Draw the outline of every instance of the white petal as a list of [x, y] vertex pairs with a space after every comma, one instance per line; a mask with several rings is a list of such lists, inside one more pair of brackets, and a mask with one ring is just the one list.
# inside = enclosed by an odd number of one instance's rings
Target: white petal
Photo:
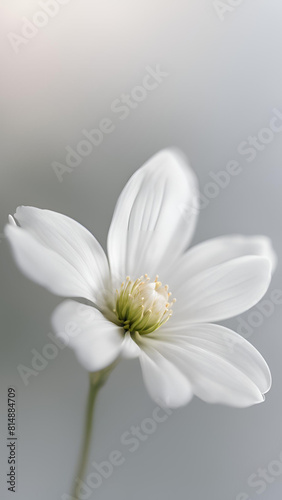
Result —
[[122, 349], [121, 356], [126, 359], [133, 359], [139, 357], [141, 353], [139, 346], [136, 343], [132, 338], [129, 332], [128, 331], [125, 335], [123, 344]]
[[15, 221], [15, 220], [12, 215], [9, 215], [8, 218], [9, 224], [13, 225], [11, 226], [15, 226], [17, 225]]
[[136, 278], [146, 273], [152, 277], [159, 273], [178, 258], [187, 247], [192, 237], [197, 217], [197, 182], [193, 173], [188, 167], [182, 157], [171, 150], [164, 150], [154, 156], [131, 177], [118, 199], [108, 237], [108, 254], [113, 275], [122, 281], [128, 274], [132, 278]]
[[5, 233], [11, 245], [15, 259], [22, 272], [30, 279], [43, 286], [53, 293], [63, 296], [84, 297], [90, 300], [94, 299], [93, 295], [90, 291], [79, 273], [76, 269], [58, 254], [48, 249], [42, 245], [32, 236], [24, 230], [18, 227], [8, 225], [5, 229]]
[[158, 351], [155, 347], [153, 342], [144, 336], [136, 335], [138, 343], [141, 349], [141, 353], [139, 357], [145, 385], [152, 399], [158, 404], [163, 407], [175, 408], [187, 404], [191, 399], [193, 395], [192, 389], [187, 377], [180, 371], [174, 363], [172, 363], [162, 355]]
[[271, 279], [271, 264], [268, 258], [254, 256], [248, 256], [235, 259], [205, 270], [190, 279], [176, 290], [172, 291], [177, 300], [173, 308], [173, 314], [168, 327], [172, 324], [178, 324], [184, 322], [194, 323], [201, 322], [211, 322], [220, 321], [240, 314], [252, 307], [261, 299], [266, 292]]
[[100, 370], [113, 363], [120, 354], [122, 349], [124, 338], [124, 333], [123, 329], [105, 318], [98, 310], [93, 307], [69, 300], [59, 305], [52, 314], [52, 324], [58, 338], [74, 350], [78, 359], [85, 369], [91, 372]]
[[272, 264], [272, 273], [274, 272], [277, 262], [277, 258], [272, 246], [271, 241], [268, 237], [262, 236], [255, 236], [247, 237], [240, 235], [231, 235], [214, 238], [199, 244], [188, 250], [174, 265], [169, 271], [169, 274], [162, 278], [170, 284], [170, 288], [174, 291], [182, 285], [186, 281], [196, 275], [205, 270], [233, 259], [245, 256], [252, 255], [260, 256], [268, 258]]
[[69, 297], [83, 297], [93, 301], [99, 301], [101, 294], [109, 282], [109, 267], [104, 251], [91, 233], [77, 222], [63, 215], [47, 210], [43, 210], [32, 207], [19, 207], [16, 212], [15, 217], [21, 227], [10, 224], [6, 226], [5, 230], [12, 247], [16, 261], [24, 274], [57, 295]]
[[154, 335], [158, 339], [162, 339], [166, 342], [175, 342], [186, 349], [193, 346], [210, 353], [223, 358], [230, 363], [239, 369], [254, 382], [262, 394], [268, 392], [271, 386], [271, 376], [269, 368], [264, 359], [254, 346], [245, 339], [235, 332], [223, 326], [213, 324], [206, 323], [202, 324], [189, 324], [169, 329], [165, 331], [161, 330]]
[[221, 326], [209, 324], [201, 324], [197, 325], [191, 325], [168, 332], [164, 335], [160, 332], [159, 338], [154, 337], [155, 348], [164, 356], [178, 367], [189, 379], [195, 394], [206, 402], [213, 403], [220, 403], [237, 407], [246, 407], [264, 401], [264, 393], [268, 391], [271, 384], [271, 376], [267, 364], [257, 350], [246, 341], [233, 332]]

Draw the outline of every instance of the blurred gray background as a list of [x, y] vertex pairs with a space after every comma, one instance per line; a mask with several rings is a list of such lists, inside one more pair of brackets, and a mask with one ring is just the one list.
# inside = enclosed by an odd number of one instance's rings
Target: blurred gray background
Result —
[[[42, 17], [40, 2], [23, 0], [0, 0], [1, 46], [1, 211], [1, 233], [9, 215], [21, 204], [51, 209], [71, 216], [92, 231], [104, 247], [113, 209], [120, 191], [131, 174], [154, 153], [165, 146], [177, 146], [185, 152], [198, 176], [202, 193], [209, 193], [207, 206], [201, 211], [194, 243], [222, 234], [237, 233], [270, 235], [281, 262], [282, 252], [281, 222], [282, 196], [282, 132], [269, 130], [270, 124], [282, 127], [282, 117], [273, 122], [274, 108], [282, 113], [282, 64], [281, 0], [214, 1], [210, 0], [143, 0], [63, 1]], [[269, 363], [273, 376], [273, 386], [264, 404], [244, 410], [208, 405], [195, 398], [187, 407], [174, 411], [133, 454], [121, 441], [122, 434], [152, 415], [155, 405], [146, 393], [137, 361], [124, 362], [117, 367], [99, 397], [91, 459], [101, 463], [114, 450], [121, 451], [125, 459], [90, 497], [101, 500], [136, 499], [246, 500], [259, 498], [274, 500], [281, 498], [282, 480], [281, 305], [276, 304], [269, 317], [264, 318], [247, 334]], [[6, 397], [8, 385], [17, 389], [18, 457], [18, 489], [13, 498], [23, 500], [44, 500], [68, 498], [79, 451], [87, 389], [87, 374], [67, 347], [36, 376], [31, 376], [26, 387], [16, 370], [19, 363], [31, 368], [32, 348], [40, 353], [49, 340], [51, 311], [61, 300], [26, 279], [15, 266], [6, 241], [1, 234], [1, 363], [1, 498], [8, 499], [13, 495], [7, 492]], [[63, 174], [60, 182], [52, 166], [55, 161], [66, 165], [66, 147], [77, 148], [83, 137], [82, 130], [96, 129], [103, 118], [111, 118], [114, 128], [72, 171]], [[225, 169], [231, 159], [240, 164], [240, 174], [231, 178], [227, 187], [211, 187], [212, 175]], [[150, 66], [153, 70], [158, 65], [168, 75], [144, 97], [139, 87]], [[137, 98], [136, 107], [128, 109], [126, 119], [120, 120], [122, 112], [113, 111], [111, 103], [132, 92]], [[272, 291], [282, 289], [280, 264], [266, 298], [270, 300]], [[242, 154], [249, 146], [245, 144], [252, 135], [260, 138], [253, 152]], [[32, 28], [23, 17], [43, 26]], [[227, 323], [237, 330], [238, 318]], [[241, 317], [249, 324], [250, 312]]]

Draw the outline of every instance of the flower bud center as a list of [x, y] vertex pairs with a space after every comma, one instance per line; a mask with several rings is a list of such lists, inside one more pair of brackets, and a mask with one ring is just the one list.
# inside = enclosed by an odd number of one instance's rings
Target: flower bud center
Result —
[[171, 308], [176, 299], [170, 300], [171, 294], [168, 290], [168, 285], [163, 286], [156, 275], [155, 282], [151, 282], [149, 277], [145, 275], [132, 282], [129, 276], [121, 285], [120, 289], [116, 291], [116, 303], [114, 311], [125, 330], [142, 334], [150, 333], [157, 329], [169, 319], [172, 314]]

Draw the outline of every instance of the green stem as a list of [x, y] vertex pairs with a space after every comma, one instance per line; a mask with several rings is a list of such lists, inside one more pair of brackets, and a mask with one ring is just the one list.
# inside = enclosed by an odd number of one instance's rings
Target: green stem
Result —
[[87, 466], [91, 442], [92, 429], [93, 425], [93, 417], [96, 399], [99, 391], [106, 381], [110, 372], [113, 368], [112, 366], [98, 372], [90, 373], [89, 382], [90, 380], [89, 388], [86, 412], [85, 420], [83, 441], [81, 450], [79, 463], [75, 479], [73, 490], [73, 495], [72, 495], [75, 499], [79, 500], [79, 487], [80, 483], [84, 478]]

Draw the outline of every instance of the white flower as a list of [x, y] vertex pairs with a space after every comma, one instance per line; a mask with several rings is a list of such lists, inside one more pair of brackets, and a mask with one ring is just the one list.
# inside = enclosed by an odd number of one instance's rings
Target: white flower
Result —
[[121, 357], [139, 357], [146, 386], [151, 397], [162, 406], [176, 407], [186, 404], [194, 394], [205, 401], [243, 407], [262, 402], [271, 384], [271, 376], [266, 362], [253, 346], [233, 331], [213, 323], [242, 313], [256, 304], [266, 292], [271, 278], [271, 270], [275, 265], [275, 256], [268, 238], [233, 236], [215, 238], [186, 251], [192, 237], [197, 217], [197, 180], [182, 157], [174, 151], [164, 150], [153, 157], [131, 177], [121, 194], [116, 206], [108, 237], [108, 259], [96, 239], [81, 225], [68, 217], [51, 211], [30, 207], [19, 207], [5, 230], [18, 265], [26, 276], [59, 296], [88, 299], [88, 306], [74, 300], [67, 300], [57, 307], [53, 314], [52, 322], [58, 336], [68, 340], [82, 365], [91, 372], [103, 369]]

